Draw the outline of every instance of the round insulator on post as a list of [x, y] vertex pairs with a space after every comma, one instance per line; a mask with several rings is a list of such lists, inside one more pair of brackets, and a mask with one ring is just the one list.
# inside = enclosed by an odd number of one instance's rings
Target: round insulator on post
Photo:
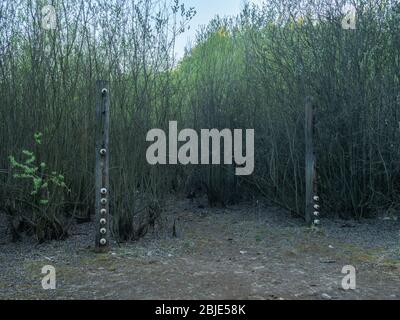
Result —
[[321, 214], [317, 211], [315, 211], [314, 214], [314, 216], [319, 217], [319, 214]]
[[104, 156], [108, 153], [107, 152], [106, 149], [101, 149], [100, 152], [101, 155]]
[[105, 245], [107, 244], [107, 240], [103, 238], [101, 239], [100, 240], [100, 244], [104, 246]]
[[320, 220], [316, 219], [315, 221], [314, 219], [314, 225], [319, 225], [320, 224]]
[[314, 198], [314, 201], [319, 202], [320, 198], [318, 196], [314, 196], [313, 200]]
[[108, 90], [105, 88], [102, 89], [102, 94], [105, 95], [108, 93]]
[[105, 228], [101, 228], [100, 231], [100, 233], [104, 235], [105, 233], [106, 235], [106, 231], [107, 232]]
[[107, 193], [107, 189], [106, 188], [102, 188], [100, 191], [100, 192], [102, 195], [106, 195]]
[[107, 214], [107, 210], [105, 209], [101, 209], [100, 213], [103, 215]]
[[107, 203], [107, 199], [106, 198], [102, 198], [101, 200], [101, 204], [104, 205], [108, 204]]
[[320, 208], [320, 206], [316, 204], [315, 206], [314, 204], [314, 209], [317, 210], [321, 209]]
[[106, 224], [106, 220], [107, 219], [104, 218], [100, 219], [100, 223], [101, 225], [105, 225]]

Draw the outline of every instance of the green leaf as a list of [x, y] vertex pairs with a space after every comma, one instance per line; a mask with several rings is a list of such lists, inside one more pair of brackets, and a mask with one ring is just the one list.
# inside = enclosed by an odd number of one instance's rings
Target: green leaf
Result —
[[40, 200], [39, 204], [40, 203], [42, 205], [48, 205], [49, 201], [50, 200], [42, 200], [44, 199]]
[[35, 142], [40, 145], [41, 144], [41, 140], [43, 136], [44, 135], [40, 132], [36, 133], [34, 135]]

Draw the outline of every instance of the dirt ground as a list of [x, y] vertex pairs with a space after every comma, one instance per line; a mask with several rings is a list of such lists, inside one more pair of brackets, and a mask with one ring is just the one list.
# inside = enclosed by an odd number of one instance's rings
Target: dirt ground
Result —
[[[164, 228], [135, 243], [121, 244], [113, 243], [112, 251], [102, 255], [93, 253], [93, 224], [75, 225], [67, 241], [37, 245], [28, 239], [18, 243], [9, 243], [5, 226], [0, 226], [0, 299], [212, 299], [263, 299], [267, 300], [306, 299], [400, 299], [400, 221], [377, 219], [358, 222], [322, 219], [322, 228], [318, 231], [312, 231], [304, 226], [303, 222], [283, 210], [261, 205], [247, 205], [233, 206], [228, 209], [209, 209], [189, 200], [178, 200], [169, 202], [162, 224]], [[41, 268], [46, 265], [52, 265], [56, 268], [57, 290], [44, 291], [41, 286]], [[357, 271], [357, 289], [346, 291], [342, 289], [341, 283], [344, 276], [341, 272], [344, 265], [353, 265]], [[172, 237], [172, 223], [177, 220], [178, 238]]]

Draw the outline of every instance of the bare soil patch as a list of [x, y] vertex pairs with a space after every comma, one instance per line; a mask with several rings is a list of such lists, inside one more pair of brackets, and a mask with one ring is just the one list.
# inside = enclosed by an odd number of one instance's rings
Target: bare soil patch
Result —
[[[222, 209], [212, 209], [201, 206], [189, 200], [169, 201], [163, 221], [164, 228], [135, 243], [119, 244], [114, 243], [111, 253], [100, 255], [93, 252], [93, 224], [75, 225], [71, 236], [65, 241], [35, 245], [29, 238], [19, 243], [8, 243], [4, 225], [0, 230], [0, 299], [7, 299], [266, 299], [400, 299], [400, 221], [368, 220], [359, 222], [323, 219], [323, 226], [319, 232], [309, 230], [300, 219], [295, 219], [283, 210], [264, 206], [241, 205]], [[46, 291], [41, 288], [41, 268], [45, 265], [53, 265], [57, 271], [57, 290]], [[357, 290], [345, 291], [341, 288], [342, 268], [346, 265], [354, 265], [357, 270]], [[178, 238], [172, 237], [172, 223], [177, 220]]]

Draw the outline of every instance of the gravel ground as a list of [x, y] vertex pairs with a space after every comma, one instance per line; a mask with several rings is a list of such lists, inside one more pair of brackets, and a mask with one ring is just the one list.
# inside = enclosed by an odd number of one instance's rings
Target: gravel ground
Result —
[[[93, 223], [72, 226], [70, 237], [65, 241], [55, 241], [38, 245], [28, 238], [18, 243], [9, 243], [4, 220], [0, 220], [0, 299], [268, 299], [400, 299], [400, 221], [378, 219], [358, 221], [324, 220], [320, 231], [310, 231], [300, 219], [295, 219], [283, 210], [264, 206], [241, 205], [223, 209], [209, 209], [187, 200], [170, 201], [164, 215], [163, 228], [135, 243], [118, 244], [114, 242], [111, 252], [103, 255], [95, 254], [92, 247], [94, 242]], [[354, 265], [357, 270], [357, 290], [344, 291], [341, 287], [342, 268], [346, 265]], [[45, 265], [53, 265], [57, 272], [57, 289], [44, 291], [41, 287], [41, 268]], [[178, 221], [178, 238], [172, 237], [172, 223], [174, 219]]]

